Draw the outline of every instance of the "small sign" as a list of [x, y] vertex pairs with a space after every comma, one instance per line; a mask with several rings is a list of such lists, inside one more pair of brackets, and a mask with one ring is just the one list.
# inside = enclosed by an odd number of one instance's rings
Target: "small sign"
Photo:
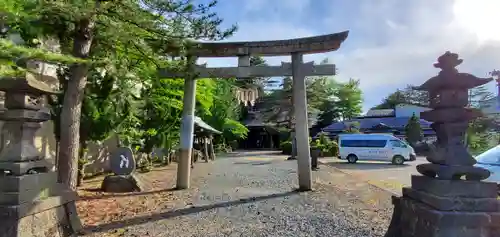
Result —
[[111, 169], [116, 175], [128, 175], [132, 173], [135, 169], [136, 164], [134, 159], [132, 150], [130, 148], [126, 147], [120, 147], [122, 148], [117, 148], [111, 155], [110, 163]]

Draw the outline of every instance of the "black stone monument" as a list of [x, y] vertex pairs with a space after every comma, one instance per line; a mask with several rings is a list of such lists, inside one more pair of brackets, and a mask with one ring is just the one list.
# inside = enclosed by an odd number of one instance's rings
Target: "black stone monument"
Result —
[[108, 192], [112, 192], [116, 193], [123, 192], [130, 192], [143, 191], [144, 189], [142, 182], [140, 182], [138, 177], [134, 173], [136, 165], [132, 150], [127, 147], [120, 147], [113, 152], [110, 157], [110, 167], [114, 175], [110, 175], [106, 176], [103, 182], [101, 187], [103, 191]]

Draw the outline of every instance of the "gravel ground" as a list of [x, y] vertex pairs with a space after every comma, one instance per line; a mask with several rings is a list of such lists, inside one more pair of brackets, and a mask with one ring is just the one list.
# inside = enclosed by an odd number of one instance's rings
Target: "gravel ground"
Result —
[[387, 228], [392, 210], [390, 194], [328, 167], [322, 165], [320, 171], [314, 172], [314, 191], [302, 193], [293, 190], [298, 187], [295, 161], [286, 161], [282, 159], [251, 159], [242, 156], [220, 159], [211, 163], [196, 164], [192, 176], [192, 190], [173, 192], [181, 197], [175, 205], [167, 207], [158, 207], [161, 211], [149, 215], [137, 216], [124, 220], [90, 228], [94, 233], [88, 236], [156, 236], [161, 237], [173, 236], [178, 237], [197, 236], [201, 237], [214, 236], [339, 236], [343, 237], [356, 236], [364, 237], [383, 236]]

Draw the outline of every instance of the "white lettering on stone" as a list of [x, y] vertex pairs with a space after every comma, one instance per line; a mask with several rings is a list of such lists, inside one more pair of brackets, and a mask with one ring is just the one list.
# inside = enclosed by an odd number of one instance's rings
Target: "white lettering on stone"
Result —
[[126, 156], [122, 155], [120, 155], [121, 160], [120, 163], [120, 168], [126, 167], [124, 168], [129, 168], [129, 160]]

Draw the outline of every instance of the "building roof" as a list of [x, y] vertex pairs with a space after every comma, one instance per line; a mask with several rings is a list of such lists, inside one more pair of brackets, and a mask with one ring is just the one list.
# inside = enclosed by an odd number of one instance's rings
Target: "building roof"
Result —
[[195, 116], [194, 120], [194, 124], [200, 128], [201, 128], [215, 134], [220, 134], [223, 133], [219, 131], [212, 127], [206, 123], [200, 118], [196, 116]]
[[393, 109], [370, 109], [366, 114], [367, 117], [382, 117], [387, 116], [387, 117], [396, 115], [395, 114], [395, 110]]
[[[347, 129], [347, 124], [354, 122], [359, 122], [361, 130], [370, 129], [381, 124], [385, 126], [397, 129], [404, 129], [408, 122], [409, 117], [386, 117], [384, 118], [363, 118], [345, 121], [334, 123], [322, 129], [326, 132], [342, 131]], [[420, 119], [420, 122], [422, 129], [430, 129], [430, 126], [432, 123], [422, 119]]]

